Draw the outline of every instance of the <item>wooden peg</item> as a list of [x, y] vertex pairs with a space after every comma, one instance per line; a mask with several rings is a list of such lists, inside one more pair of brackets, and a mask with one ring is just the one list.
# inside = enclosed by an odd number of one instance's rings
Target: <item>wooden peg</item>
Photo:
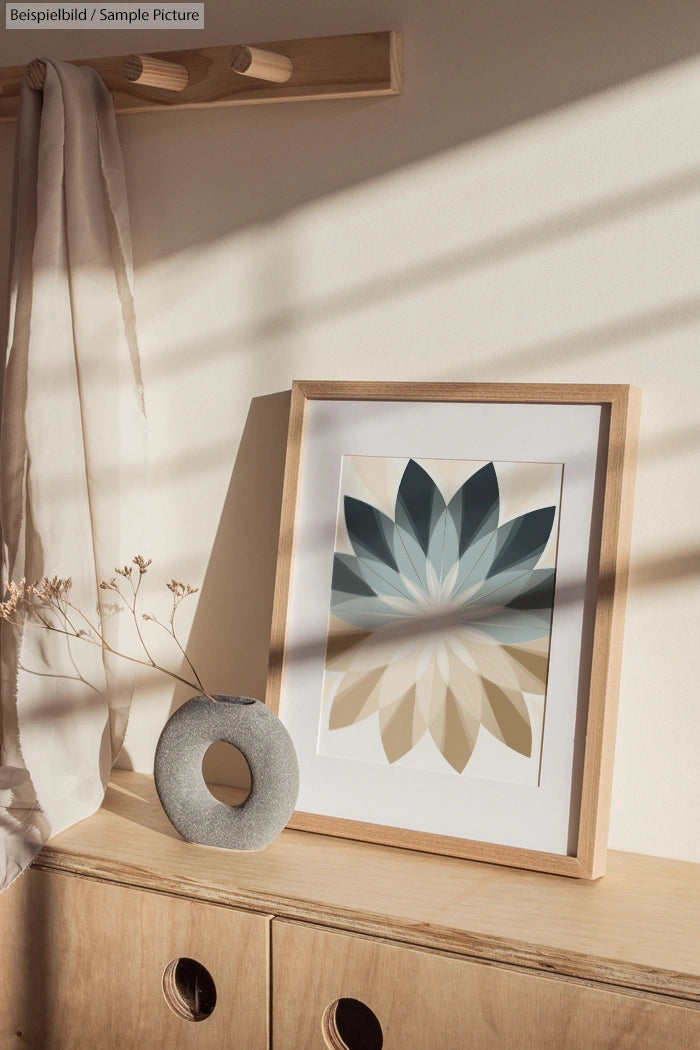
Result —
[[125, 57], [122, 69], [123, 75], [128, 81], [165, 90], [176, 91], [182, 91], [189, 84], [189, 72], [186, 66], [145, 55], [135, 54]]
[[46, 76], [46, 63], [39, 59], [34, 59], [27, 64], [25, 71], [25, 80], [29, 87], [35, 90], [43, 90]]
[[259, 79], [277, 83], [283, 83], [289, 80], [292, 75], [293, 69], [292, 61], [286, 56], [253, 47], [238, 45], [231, 50], [231, 68], [237, 73]]

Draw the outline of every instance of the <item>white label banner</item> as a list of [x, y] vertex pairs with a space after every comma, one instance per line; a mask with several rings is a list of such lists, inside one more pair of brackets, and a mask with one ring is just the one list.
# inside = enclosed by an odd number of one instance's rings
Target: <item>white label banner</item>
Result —
[[93, 29], [122, 28], [129, 26], [158, 29], [181, 29], [204, 28], [204, 3], [144, 4], [132, 3], [110, 4], [80, 3], [76, 4], [38, 3], [6, 3], [6, 29], [36, 29], [41, 28], [62, 29]]

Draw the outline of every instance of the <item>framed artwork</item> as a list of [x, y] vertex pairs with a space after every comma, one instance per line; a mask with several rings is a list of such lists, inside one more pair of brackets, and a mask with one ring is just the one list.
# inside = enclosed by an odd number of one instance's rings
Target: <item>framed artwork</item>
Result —
[[293, 385], [267, 700], [292, 735], [299, 759], [301, 788], [292, 828], [592, 879], [604, 874], [629, 543], [639, 392], [622, 385], [406, 384], [299, 382]]

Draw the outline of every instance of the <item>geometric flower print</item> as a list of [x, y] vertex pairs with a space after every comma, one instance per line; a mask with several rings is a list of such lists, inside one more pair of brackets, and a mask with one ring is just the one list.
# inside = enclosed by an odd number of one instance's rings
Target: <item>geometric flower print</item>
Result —
[[[444, 760], [440, 768], [462, 774], [471, 759], [480, 732], [486, 731], [504, 747], [524, 757], [533, 754], [533, 726], [526, 696], [544, 705], [554, 593], [557, 516], [561, 467], [544, 465], [556, 482], [544, 488], [547, 505], [537, 505], [537, 492], [527, 492], [527, 482], [543, 465], [444, 462], [469, 475], [454, 488], [438, 484], [420, 460], [381, 461], [395, 467], [393, 488], [389, 484], [382, 500], [364, 500], [341, 491], [325, 660], [328, 732], [339, 733], [374, 716], [386, 762], [396, 763], [428, 738]], [[506, 511], [499, 485], [499, 472], [512, 489]], [[366, 457], [346, 457], [361, 464]]]

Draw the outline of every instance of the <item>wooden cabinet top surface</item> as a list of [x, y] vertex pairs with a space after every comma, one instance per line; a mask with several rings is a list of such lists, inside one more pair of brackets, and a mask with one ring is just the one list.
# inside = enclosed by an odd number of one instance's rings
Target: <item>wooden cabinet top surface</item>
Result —
[[238, 853], [185, 843], [171, 827], [158, 802], [151, 777], [115, 769], [102, 807], [95, 815], [52, 839], [37, 858], [37, 867], [308, 922], [486, 960], [528, 967], [700, 1001], [700, 865], [611, 851], [606, 876], [591, 882], [287, 830], [265, 850], [257, 853]]

